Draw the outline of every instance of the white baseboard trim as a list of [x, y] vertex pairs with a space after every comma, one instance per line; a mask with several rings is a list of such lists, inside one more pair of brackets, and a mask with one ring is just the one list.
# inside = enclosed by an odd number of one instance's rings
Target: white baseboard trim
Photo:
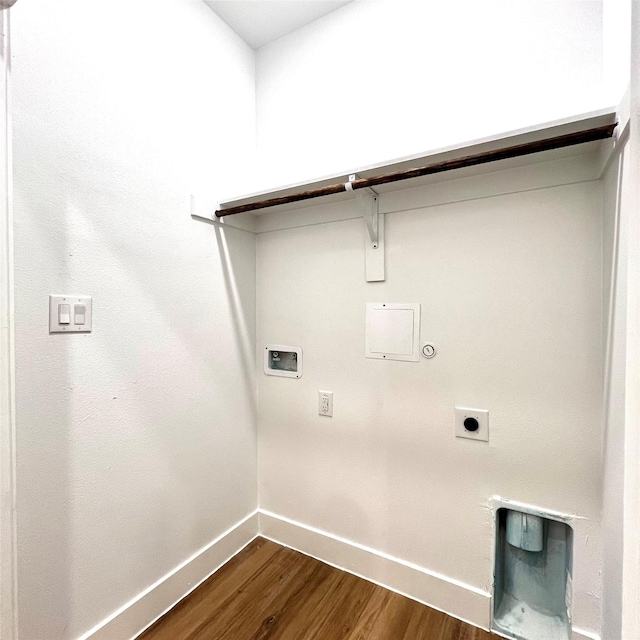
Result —
[[580, 629], [573, 627], [572, 630], [572, 640], [600, 640], [600, 635]]
[[[439, 610], [474, 626], [489, 630], [491, 625], [491, 594], [480, 589], [387, 554], [259, 508], [259, 524], [261, 536], [315, 558], [325, 563], [353, 574], [433, 608]], [[600, 640], [599, 634], [572, 627], [572, 640]]]
[[491, 594], [477, 588], [376, 550], [339, 537], [264, 510], [259, 510], [259, 517], [261, 536], [310, 556], [441, 611], [475, 626], [488, 630], [491, 623]]
[[94, 640], [133, 639], [186, 596], [241, 550], [258, 535], [258, 511], [256, 510], [186, 560], [82, 636], [78, 640]]
[[[259, 535], [282, 545], [293, 549], [448, 614], [472, 625], [488, 630], [491, 624], [491, 594], [480, 589], [376, 550], [264, 510], [259, 509], [250, 514], [153, 584], [82, 636], [77, 640], [94, 640], [133, 639], [178, 603]], [[601, 640], [597, 634], [573, 627], [572, 640]]]
[[[571, 633], [571, 640], [601, 640], [600, 635], [580, 629], [572, 626]], [[504, 638], [510, 640], [511, 637], [503, 634], [498, 631], [493, 632], [497, 637]]]

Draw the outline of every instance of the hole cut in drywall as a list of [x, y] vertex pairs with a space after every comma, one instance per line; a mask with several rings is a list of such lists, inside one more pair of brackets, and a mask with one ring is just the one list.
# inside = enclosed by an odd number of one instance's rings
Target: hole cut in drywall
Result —
[[570, 615], [573, 535], [571, 527], [566, 523], [545, 516], [545, 514], [507, 508], [499, 508], [496, 513], [495, 585], [494, 596], [493, 629], [506, 637], [522, 640], [571, 640]]

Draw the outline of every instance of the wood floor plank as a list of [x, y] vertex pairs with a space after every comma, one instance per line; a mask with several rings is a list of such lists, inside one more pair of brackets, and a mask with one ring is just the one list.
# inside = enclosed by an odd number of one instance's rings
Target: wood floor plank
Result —
[[350, 634], [344, 640], [393, 640], [389, 634], [391, 626], [385, 619], [393, 608], [393, 603], [395, 594], [387, 589], [383, 589], [378, 587], [369, 599], [356, 624]]
[[140, 636], [138, 640], [495, 640], [496, 636], [348, 573], [341, 571], [312, 558], [259, 537]]
[[[263, 640], [276, 637], [273, 632], [281, 626], [278, 622], [291, 613], [290, 604], [296, 600], [299, 593], [322, 578], [323, 568], [315, 563], [310, 563], [300, 554], [288, 549], [283, 548], [281, 554], [273, 558], [280, 560], [280, 564], [271, 576], [265, 572], [261, 581], [250, 585], [234, 605], [213, 621], [206, 630], [207, 634], [194, 636], [193, 640], [234, 640], [241, 638], [248, 640]], [[264, 583], [270, 580], [271, 584]], [[213, 630], [216, 634], [210, 635]]]
[[257, 538], [187, 597], [179, 603], [174, 608], [140, 636], [137, 640], [175, 640], [179, 638], [186, 640], [202, 626], [204, 622], [215, 616], [228, 600], [233, 598], [242, 585], [252, 580], [272, 559], [275, 554], [281, 551], [282, 547], [262, 538]]
[[355, 627], [376, 585], [363, 580], [345, 572], [341, 572], [341, 578], [336, 587], [323, 598], [316, 610], [312, 619], [301, 622], [305, 629], [305, 639], [312, 640], [343, 640], [348, 637]]
[[[342, 579], [341, 573], [324, 563], [320, 563], [324, 568], [322, 579], [318, 584], [306, 589], [299, 594], [298, 601], [293, 604], [297, 607], [291, 620], [280, 620], [278, 640], [301, 640], [305, 637], [308, 621], [314, 621], [318, 616], [324, 600], [337, 589]], [[299, 624], [291, 624], [292, 619], [298, 620]]]
[[416, 606], [421, 607], [416, 602], [409, 599], [398, 594], [393, 593], [385, 610], [383, 610], [378, 618], [373, 637], [380, 640], [402, 640], [406, 635], [406, 631], [409, 625], [415, 610]]
[[[318, 563], [315, 571], [288, 600], [284, 606], [278, 612], [269, 638], [280, 640], [299, 640], [306, 637], [306, 631], [304, 621], [313, 620], [319, 604], [325, 597], [335, 589], [341, 579], [330, 566]], [[294, 620], [299, 620], [300, 624], [290, 624]]]
[[256, 618], [259, 626], [263, 618], [269, 616], [268, 612], [273, 599], [295, 587], [297, 575], [297, 559], [282, 547], [271, 559], [271, 561], [225, 600], [224, 606], [219, 608], [214, 615], [208, 617], [194, 634], [189, 635], [187, 640], [221, 640], [229, 633], [235, 633], [237, 627], [242, 627], [241, 634], [251, 639], [256, 631]]

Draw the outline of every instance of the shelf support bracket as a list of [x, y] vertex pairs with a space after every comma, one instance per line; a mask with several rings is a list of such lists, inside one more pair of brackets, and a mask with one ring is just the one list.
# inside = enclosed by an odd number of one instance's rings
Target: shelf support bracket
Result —
[[365, 237], [365, 268], [366, 282], [385, 281], [384, 221], [384, 216], [379, 213], [379, 195], [372, 189], [368, 187], [364, 189], [353, 190], [350, 186], [357, 178], [357, 174], [350, 174], [347, 190], [354, 191], [358, 204], [362, 212], [364, 222], [368, 237]]

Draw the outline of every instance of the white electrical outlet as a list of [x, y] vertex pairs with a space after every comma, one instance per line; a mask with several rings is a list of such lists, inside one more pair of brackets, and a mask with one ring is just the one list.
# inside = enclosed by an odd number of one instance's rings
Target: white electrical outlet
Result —
[[318, 391], [318, 414], [324, 416], [332, 417], [333, 413], [333, 392], [327, 391]]
[[464, 438], [482, 441], [489, 441], [489, 414], [488, 410], [475, 409], [460, 407], [455, 407], [455, 437]]

